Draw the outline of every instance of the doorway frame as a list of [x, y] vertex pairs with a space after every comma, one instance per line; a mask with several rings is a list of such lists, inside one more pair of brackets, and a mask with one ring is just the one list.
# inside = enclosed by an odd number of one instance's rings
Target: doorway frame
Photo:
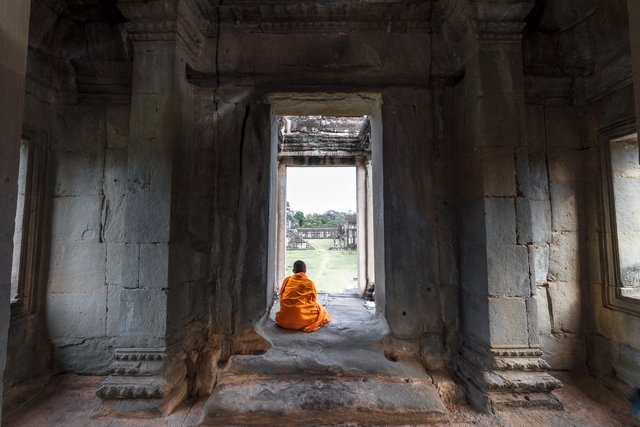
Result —
[[[358, 93], [273, 93], [267, 96], [267, 102], [271, 107], [270, 121], [271, 141], [271, 149], [275, 159], [275, 189], [271, 196], [271, 204], [275, 214], [270, 222], [270, 235], [276, 240], [270, 243], [270, 260], [275, 264], [274, 279], [267, 293], [272, 300], [279, 284], [286, 274], [285, 258], [286, 244], [286, 168], [294, 166], [355, 166], [357, 181], [357, 228], [366, 232], [358, 232], [358, 289], [361, 297], [370, 283], [377, 287], [384, 286], [384, 237], [382, 155], [382, 96], [378, 93], [360, 92]], [[310, 161], [306, 159], [280, 157], [278, 150], [279, 137], [278, 132], [278, 119], [282, 116], [321, 116], [342, 117], [369, 116], [371, 128], [371, 155], [369, 160], [362, 156], [353, 156], [349, 158], [329, 158], [327, 162]], [[376, 300], [376, 308], [378, 312], [384, 312], [384, 306]]]

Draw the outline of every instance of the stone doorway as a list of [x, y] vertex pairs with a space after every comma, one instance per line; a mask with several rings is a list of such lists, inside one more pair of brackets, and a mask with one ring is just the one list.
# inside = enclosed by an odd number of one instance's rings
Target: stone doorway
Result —
[[[358, 298], [367, 298], [373, 302], [376, 275], [383, 267], [382, 251], [376, 255], [375, 245], [383, 246], [380, 241], [376, 242], [376, 235], [382, 238], [382, 233], [376, 234], [375, 229], [382, 228], [382, 211], [375, 212], [375, 199], [382, 200], [381, 158], [382, 144], [379, 97], [371, 94], [341, 94], [337, 95], [323, 94], [281, 94], [270, 97], [272, 109], [271, 138], [277, 164], [275, 204], [277, 212], [275, 216], [275, 249], [276, 277], [273, 293], [288, 273], [286, 262], [287, 234], [287, 169], [295, 167], [354, 167], [356, 172], [356, 208], [353, 220], [353, 231], [344, 230], [345, 243], [351, 244], [357, 252], [357, 278], [354, 284]], [[379, 171], [379, 181], [374, 180], [375, 169]]]
[[302, 260], [306, 263], [309, 275], [313, 280], [319, 293], [336, 293], [362, 296], [359, 287], [360, 276], [358, 254], [366, 258], [366, 244], [358, 241], [366, 242], [366, 228], [359, 224], [356, 203], [356, 167], [287, 167], [285, 174], [286, 186], [285, 229], [285, 274], [291, 274], [293, 262], [298, 259]]

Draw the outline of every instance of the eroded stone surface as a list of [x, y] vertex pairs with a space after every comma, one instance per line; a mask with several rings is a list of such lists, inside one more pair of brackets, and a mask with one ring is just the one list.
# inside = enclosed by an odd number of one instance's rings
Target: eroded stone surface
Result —
[[276, 303], [269, 318], [260, 325], [261, 334], [273, 345], [265, 354], [258, 356], [233, 356], [221, 372], [218, 384], [206, 405], [202, 425], [257, 424], [279, 425], [283, 423], [295, 425], [322, 423], [397, 424], [431, 423], [447, 420], [447, 411], [429, 377], [415, 356], [410, 358], [394, 346], [385, 349], [384, 339], [390, 333], [386, 323], [365, 307], [363, 300], [350, 296], [328, 296], [323, 293], [319, 299], [323, 301], [333, 320], [314, 333], [284, 330], [275, 325], [273, 317], [278, 308]]

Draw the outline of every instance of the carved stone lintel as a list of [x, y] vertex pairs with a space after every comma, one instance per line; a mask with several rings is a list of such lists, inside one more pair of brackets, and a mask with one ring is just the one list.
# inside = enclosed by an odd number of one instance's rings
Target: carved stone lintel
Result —
[[129, 348], [116, 350], [113, 364], [110, 369], [111, 376], [104, 381], [97, 390], [97, 395], [102, 398], [105, 405], [112, 407], [116, 412], [131, 415], [146, 415], [153, 413], [168, 414], [183, 400], [186, 395], [188, 388], [186, 377], [185, 353], [163, 349], [149, 349]]
[[193, 59], [198, 57], [206, 38], [200, 28], [207, 27], [199, 8], [190, 0], [175, 0], [171, 2], [163, 2], [162, 6], [152, 6], [147, 2], [120, 0], [118, 3], [121, 10], [129, 20], [125, 27], [131, 40], [135, 42], [148, 41], [175, 41], [188, 56]]
[[456, 362], [457, 374], [465, 382], [470, 402], [480, 410], [488, 412], [505, 407], [545, 407], [551, 409], [562, 409], [562, 404], [557, 397], [550, 393], [555, 389], [561, 387], [562, 383], [547, 373], [548, 365], [541, 357], [543, 352], [536, 348], [524, 348], [492, 349], [486, 352], [474, 350], [481, 347], [465, 344], [462, 349], [461, 355]]

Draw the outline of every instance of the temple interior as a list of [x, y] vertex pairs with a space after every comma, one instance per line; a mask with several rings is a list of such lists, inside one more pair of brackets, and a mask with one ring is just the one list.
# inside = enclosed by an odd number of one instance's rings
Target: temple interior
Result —
[[[640, 158], [636, 124], [640, 118], [640, 2], [629, 0], [3, 0], [0, 4], [0, 374], [0, 420], [3, 426], [282, 425], [639, 425], [628, 399], [640, 388]], [[278, 286], [286, 275], [286, 168], [355, 166], [357, 207], [346, 243], [358, 249], [354, 294], [321, 293], [318, 297], [334, 320], [311, 334], [277, 328]]]

